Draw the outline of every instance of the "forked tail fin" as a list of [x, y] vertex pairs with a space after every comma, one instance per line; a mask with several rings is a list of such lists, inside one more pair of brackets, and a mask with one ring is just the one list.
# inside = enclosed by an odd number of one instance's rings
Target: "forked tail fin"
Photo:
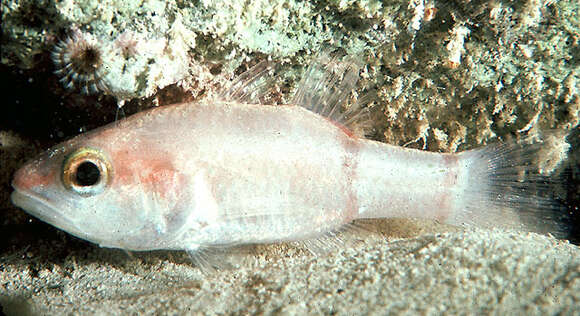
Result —
[[449, 222], [458, 225], [464, 224], [487, 227], [500, 227], [551, 234], [559, 238], [568, 237], [571, 227], [570, 212], [557, 196], [563, 185], [562, 178], [557, 169], [558, 165], [565, 160], [570, 146], [564, 133], [551, 132], [541, 136], [529, 136], [517, 143], [513, 142], [487, 146], [483, 148], [460, 153], [459, 157], [464, 171], [462, 191], [458, 194], [463, 198]]

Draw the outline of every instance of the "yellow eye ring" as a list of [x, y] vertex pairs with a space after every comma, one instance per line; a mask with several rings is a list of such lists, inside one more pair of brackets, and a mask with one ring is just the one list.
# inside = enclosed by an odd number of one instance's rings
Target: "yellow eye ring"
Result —
[[111, 177], [111, 165], [101, 151], [91, 148], [80, 148], [72, 153], [64, 160], [62, 172], [62, 182], [66, 188], [82, 196], [92, 196], [100, 193], [106, 188], [110, 181]]

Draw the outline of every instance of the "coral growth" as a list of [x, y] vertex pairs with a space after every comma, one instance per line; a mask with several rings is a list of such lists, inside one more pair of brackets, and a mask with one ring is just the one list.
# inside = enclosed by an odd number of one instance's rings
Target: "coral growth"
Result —
[[106, 72], [103, 60], [105, 52], [100, 44], [91, 34], [75, 30], [72, 36], [56, 45], [52, 55], [53, 60], [57, 69], [55, 73], [61, 77], [61, 81], [66, 88], [71, 89], [77, 89], [86, 94], [93, 94], [107, 90], [107, 85], [104, 79]]
[[475, 147], [500, 137], [548, 128], [570, 129], [580, 123], [577, 61], [578, 49], [578, 1], [479, 1], [472, 3], [419, 0], [404, 1], [354, 0], [333, 1], [257, 0], [178, 1], [174, 0], [113, 1], [107, 0], [46, 1], [46, 5], [31, 5], [32, 1], [7, 0], [2, 15], [5, 33], [1, 54], [3, 62], [26, 68], [35, 59], [33, 54], [53, 46], [49, 39], [74, 26], [83, 29], [82, 34], [60, 43], [55, 53], [64, 85], [91, 92], [96, 90], [115, 97], [120, 104], [125, 100], [152, 97], [172, 85], [186, 89], [193, 94], [214, 95], [221, 85], [207, 82], [220, 82], [252, 61], [268, 58], [292, 63], [283, 77], [290, 79], [288, 86], [293, 85], [314, 54], [322, 49], [333, 49], [361, 57], [367, 65], [363, 69], [358, 92], [377, 91], [379, 105], [386, 115], [377, 119], [376, 137], [391, 143], [448, 152]]
[[124, 58], [127, 59], [131, 58], [138, 54], [138, 45], [140, 41], [137, 35], [133, 32], [124, 32], [119, 36], [115, 42], [115, 46], [120, 50]]

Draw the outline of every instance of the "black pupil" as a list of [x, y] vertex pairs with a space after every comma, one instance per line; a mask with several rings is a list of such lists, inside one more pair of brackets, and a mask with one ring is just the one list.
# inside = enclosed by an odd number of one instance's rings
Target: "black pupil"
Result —
[[100, 176], [100, 171], [98, 167], [94, 163], [89, 161], [86, 161], [77, 166], [75, 178], [77, 185], [82, 186], [90, 186], [94, 185], [99, 182]]

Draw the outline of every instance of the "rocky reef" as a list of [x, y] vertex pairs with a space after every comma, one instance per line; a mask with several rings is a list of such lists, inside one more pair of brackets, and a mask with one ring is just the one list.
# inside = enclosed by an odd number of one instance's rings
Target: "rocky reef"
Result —
[[[388, 143], [433, 151], [452, 152], [478, 147], [494, 141], [547, 130], [569, 131], [577, 128], [580, 121], [580, 44], [580, 4], [575, 0], [545, 1], [538, 0], [445, 2], [422, 0], [398, 1], [362, 0], [295, 1], [291, 0], [227, 1], [144, 0], [140, 1], [95, 0], [4, 0], [2, 4], [2, 31], [0, 57], [0, 75], [4, 84], [0, 123], [0, 265], [12, 264], [32, 275], [48, 271], [42, 258], [60, 257], [48, 265], [59, 266], [65, 260], [68, 267], [55, 269], [56, 273], [66, 274], [72, 264], [67, 256], [72, 252], [82, 258], [86, 244], [34, 220], [12, 206], [9, 200], [11, 175], [26, 160], [41, 150], [72, 136], [150, 107], [214, 97], [220, 93], [230, 80], [261, 60], [272, 60], [282, 63], [279, 104], [289, 99], [306, 67], [323, 50], [356, 57], [363, 63], [357, 88], [352, 94], [352, 100], [364, 100], [379, 110], [369, 137]], [[579, 140], [573, 139], [571, 155], [560, 165], [560, 157], [549, 160], [559, 167], [553, 174], [565, 177], [565, 185], [556, 192], [575, 214], [580, 204]], [[25, 296], [34, 294], [11, 290]]]

